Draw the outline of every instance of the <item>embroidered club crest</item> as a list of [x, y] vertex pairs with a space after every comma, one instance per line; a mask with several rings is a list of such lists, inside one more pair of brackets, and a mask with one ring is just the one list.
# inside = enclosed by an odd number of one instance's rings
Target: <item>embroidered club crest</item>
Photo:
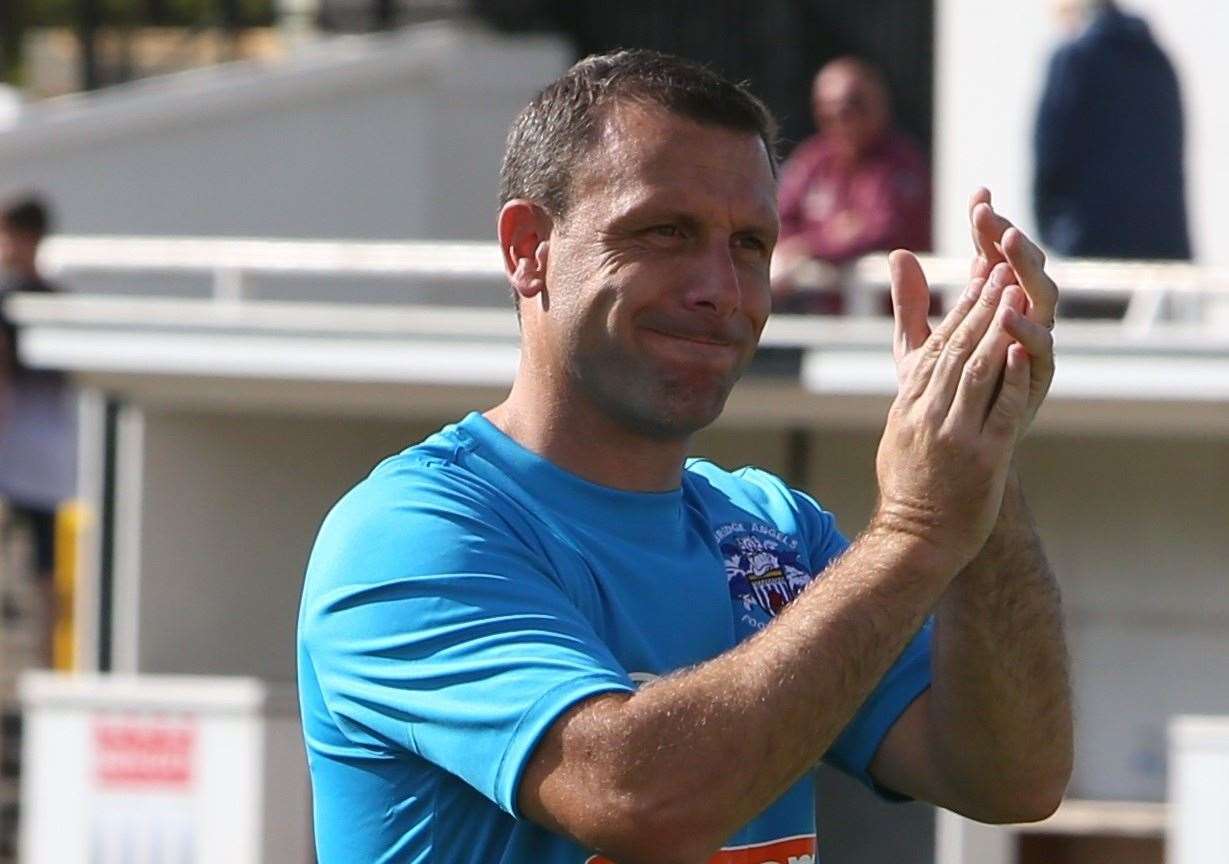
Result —
[[767, 621], [753, 614], [758, 610], [771, 619], [786, 607], [812, 580], [812, 574], [799, 561], [798, 540], [764, 524], [729, 523], [717, 529], [715, 536], [723, 559], [732, 601], [747, 623], [760, 628]]

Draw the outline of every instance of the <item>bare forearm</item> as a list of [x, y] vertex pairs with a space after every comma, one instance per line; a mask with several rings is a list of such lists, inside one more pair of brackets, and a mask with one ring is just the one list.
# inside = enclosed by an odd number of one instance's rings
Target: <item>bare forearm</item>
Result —
[[[896, 345], [901, 354], [897, 395], [890, 409], [875, 461], [881, 501], [868, 531], [761, 634], [717, 658], [630, 695], [586, 701], [552, 726], [529, 764], [519, 792], [525, 815], [624, 862], [695, 862], [772, 801], [820, 758], [945, 592], [951, 580], [984, 546], [1001, 508], [1011, 453], [1028, 416], [1032, 363], [1007, 330], [1020, 318], [1025, 299], [1021, 290], [1004, 282], [1010, 267], [996, 268], [990, 280], [975, 280], [933, 333], [924, 322], [929, 297], [918, 263], [908, 252], [892, 256], [894, 297], [899, 311]], [[916, 714], [917, 702], [893, 726]]]
[[[818, 761], [922, 623], [951, 576], [919, 564], [918, 543], [872, 527], [760, 635], [706, 663], [656, 682], [630, 697], [607, 700], [603, 711], [581, 711], [542, 746], [561, 748], [546, 762], [575, 760], [599, 773], [621, 801], [634, 802], [634, 819], [651, 820], [674, 835], [701, 838], [713, 846], [764, 809]], [[569, 790], [537, 787], [538, 796], [566, 796]], [[607, 826], [617, 835], [620, 827], [612, 822]]]
[[1042, 814], [1066, 785], [1072, 761], [1072, 725], [1067, 653], [1063, 631], [1059, 593], [1016, 477], [1012, 476], [998, 521], [984, 548], [954, 580], [937, 607], [934, 648], [934, 677], [929, 705], [931, 725], [945, 771], [970, 800], [968, 815], [993, 818], [1001, 794], [1014, 795], [1014, 802], [1021, 801], [1020, 790], [1031, 790]]

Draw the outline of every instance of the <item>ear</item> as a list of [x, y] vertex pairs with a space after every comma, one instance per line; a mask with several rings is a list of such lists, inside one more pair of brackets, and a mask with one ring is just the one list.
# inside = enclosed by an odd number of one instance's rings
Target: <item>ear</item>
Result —
[[545, 291], [550, 237], [553, 223], [550, 217], [540, 205], [524, 199], [515, 199], [506, 203], [501, 209], [498, 222], [498, 235], [505, 272], [514, 290], [521, 299], [529, 299]]

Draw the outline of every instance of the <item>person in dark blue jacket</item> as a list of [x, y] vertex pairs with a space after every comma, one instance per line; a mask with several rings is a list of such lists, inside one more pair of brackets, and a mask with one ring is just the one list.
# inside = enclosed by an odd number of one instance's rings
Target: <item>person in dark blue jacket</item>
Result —
[[1080, 33], [1056, 50], [1050, 64], [1035, 130], [1036, 169], [1034, 187], [1035, 210], [1041, 238], [1051, 251], [1067, 256], [1148, 259], [1190, 259], [1183, 160], [1183, 115], [1178, 81], [1174, 69], [1142, 19], [1125, 13], [1110, 0], [1067, 0], [1066, 9], [1079, 15]]

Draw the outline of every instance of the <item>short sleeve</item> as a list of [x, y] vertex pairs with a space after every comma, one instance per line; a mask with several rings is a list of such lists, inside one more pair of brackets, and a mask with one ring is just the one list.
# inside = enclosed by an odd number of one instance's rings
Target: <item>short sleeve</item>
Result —
[[500, 515], [491, 500], [441, 468], [424, 468], [383, 479], [370, 478], [339, 503], [322, 526], [309, 564], [300, 624], [301, 645], [314, 670], [327, 711], [349, 742], [380, 753], [406, 749], [463, 779], [503, 809], [516, 816], [517, 784], [540, 738], [563, 712], [579, 701], [602, 692], [634, 690], [634, 686], [568, 594], [524, 527]]
[[932, 621], [928, 620], [907, 646], [825, 755], [824, 761], [864, 783], [886, 798], [904, 800], [898, 795], [877, 785], [869, 773], [869, 765], [890, 728], [911, 704], [931, 685], [931, 661]]
[[837, 527], [835, 518], [832, 513], [822, 508], [812, 496], [799, 490], [790, 488], [789, 492], [792, 497], [797, 514], [797, 520], [802, 530], [814, 570], [817, 574], [821, 572], [848, 547], [849, 543]]
[[[928, 620], [887, 672], [824, 757], [824, 761], [861, 781], [886, 798], [901, 799], [898, 795], [875, 784], [869, 773], [869, 765], [890, 728], [909, 706], [930, 686], [932, 622]], [[848, 547], [848, 542], [836, 527], [834, 518], [810, 496], [797, 490], [791, 490], [798, 505], [816, 567], [822, 570]]]

